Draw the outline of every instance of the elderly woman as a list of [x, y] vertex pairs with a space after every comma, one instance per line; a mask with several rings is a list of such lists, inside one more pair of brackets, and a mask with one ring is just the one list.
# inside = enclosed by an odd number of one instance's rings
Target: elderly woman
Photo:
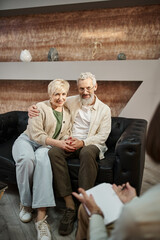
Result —
[[50, 240], [51, 236], [46, 219], [46, 208], [55, 206], [55, 202], [52, 184], [52, 171], [48, 155], [48, 151], [53, 145], [66, 150], [71, 148], [65, 140], [70, 134], [70, 113], [64, 106], [69, 88], [69, 83], [62, 79], [54, 79], [48, 86], [48, 92], [50, 100], [37, 103], [37, 107], [39, 111], [39, 116], [29, 119], [27, 128], [16, 140], [13, 146], [13, 157], [16, 163], [16, 171], [17, 181], [20, 197], [20, 212], [19, 217], [22, 222], [29, 222], [32, 218], [32, 208], [37, 209], [37, 218], [35, 224], [38, 235], [38, 240]]

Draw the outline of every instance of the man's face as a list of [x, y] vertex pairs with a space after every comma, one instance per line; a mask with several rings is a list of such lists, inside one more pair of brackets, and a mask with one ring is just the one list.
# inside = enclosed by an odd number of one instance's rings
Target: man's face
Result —
[[82, 104], [87, 105], [91, 105], [94, 101], [94, 93], [97, 88], [97, 83], [94, 87], [92, 80], [89, 78], [88, 78], [84, 80], [79, 80], [78, 83], [78, 91], [82, 101]]

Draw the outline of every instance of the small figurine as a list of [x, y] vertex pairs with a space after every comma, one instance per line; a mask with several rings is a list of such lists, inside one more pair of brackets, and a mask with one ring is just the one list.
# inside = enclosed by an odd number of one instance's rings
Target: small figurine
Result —
[[26, 50], [22, 50], [20, 56], [20, 60], [24, 62], [30, 62], [32, 59], [32, 57], [29, 51], [25, 49]]
[[58, 52], [56, 48], [50, 48], [49, 52], [48, 53], [48, 61], [58, 61], [59, 59]]
[[126, 55], [123, 53], [119, 53], [117, 56], [117, 60], [126, 60]]

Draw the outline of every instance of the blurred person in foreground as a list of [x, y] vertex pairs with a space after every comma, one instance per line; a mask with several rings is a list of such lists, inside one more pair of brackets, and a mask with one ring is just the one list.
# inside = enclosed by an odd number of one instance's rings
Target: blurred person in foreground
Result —
[[[156, 240], [160, 239], [160, 184], [155, 185], [147, 191], [141, 196], [137, 198], [135, 189], [127, 183], [120, 186], [113, 184], [113, 188], [119, 197], [121, 201], [125, 204], [121, 213], [118, 219], [114, 225], [114, 229], [109, 237], [103, 219], [103, 214], [99, 206], [96, 204], [92, 195], [87, 195], [84, 189], [80, 188], [79, 187], [79, 191], [82, 195], [76, 193], [72, 193], [81, 203], [78, 214], [78, 228], [76, 236], [76, 240], [88, 239], [95, 240], [123, 240], [127, 239], [134, 240], [145, 239]], [[160, 164], [160, 102], [151, 120], [148, 131], [147, 136], [146, 146], [146, 150], [148, 154], [154, 162]], [[83, 205], [84, 203], [87, 207], [91, 213], [91, 217], [89, 217]]]

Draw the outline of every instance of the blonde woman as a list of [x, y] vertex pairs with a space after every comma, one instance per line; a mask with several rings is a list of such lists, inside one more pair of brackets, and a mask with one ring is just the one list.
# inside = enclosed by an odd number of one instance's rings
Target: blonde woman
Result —
[[32, 218], [32, 209], [37, 209], [37, 216], [35, 224], [38, 236], [38, 240], [51, 240], [51, 234], [46, 219], [46, 211], [47, 207], [55, 207], [55, 200], [52, 185], [53, 184], [52, 179], [53, 179], [51, 166], [49, 157], [48, 156], [48, 151], [53, 145], [66, 150], [69, 149], [72, 151], [73, 147], [70, 147], [65, 140], [70, 134], [70, 114], [68, 109], [63, 106], [65, 102], [69, 88], [69, 83], [62, 79], [56, 79], [49, 83], [48, 88], [49, 100], [37, 103], [37, 107], [39, 111], [39, 115], [38, 116], [28, 120], [27, 129], [18, 137], [13, 146], [13, 155], [16, 165], [16, 171], [17, 181], [20, 197], [20, 212], [19, 217], [22, 222], [29, 222]]

